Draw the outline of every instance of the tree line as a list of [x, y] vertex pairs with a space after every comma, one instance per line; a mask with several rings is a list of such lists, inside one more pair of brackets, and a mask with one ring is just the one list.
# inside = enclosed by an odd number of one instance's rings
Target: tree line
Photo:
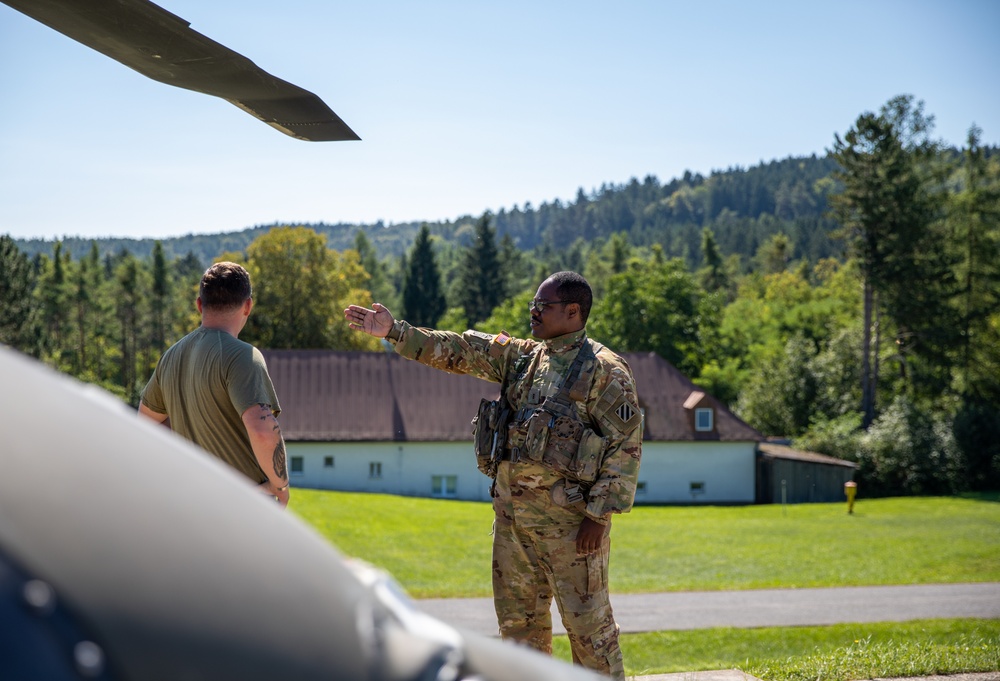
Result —
[[[264, 347], [379, 350], [378, 341], [346, 330], [341, 312], [348, 302], [381, 302], [416, 325], [529, 334], [527, 305], [540, 281], [552, 271], [574, 269], [589, 278], [597, 295], [587, 332], [618, 351], [656, 351], [764, 434], [791, 438], [795, 446], [856, 461], [867, 494], [928, 494], [1000, 488], [1000, 160], [973, 125], [962, 150], [949, 149], [932, 139], [933, 120], [911, 96], [890, 99], [877, 113], [863, 113], [820, 162], [775, 162], [750, 173], [680, 177], [665, 188], [653, 179], [578, 197], [570, 207], [490, 212], [462, 225], [421, 224], [401, 253], [383, 254], [369, 229], [356, 229], [348, 246], [332, 247], [329, 236], [311, 226], [275, 226], [258, 232], [246, 247], [217, 253], [210, 259], [242, 262], [254, 278], [256, 307], [242, 338]], [[163, 349], [199, 323], [193, 303], [206, 261], [192, 253], [169, 257], [159, 241], [144, 258], [125, 250], [101, 255], [96, 243], [76, 258], [56, 242], [49, 253], [26, 254], [10, 237], [0, 237], [0, 340], [86, 381], [101, 385], [133, 404]]]

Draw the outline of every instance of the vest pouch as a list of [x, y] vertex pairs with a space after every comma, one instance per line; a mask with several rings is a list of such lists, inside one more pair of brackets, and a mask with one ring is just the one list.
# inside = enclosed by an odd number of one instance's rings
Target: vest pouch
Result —
[[541, 462], [545, 453], [550, 435], [550, 423], [554, 416], [544, 410], [535, 410], [527, 421], [525, 440], [521, 453], [521, 458], [530, 460], [534, 462]]
[[593, 482], [597, 477], [602, 463], [607, 440], [589, 428], [584, 428], [576, 455], [570, 465], [574, 477], [581, 482]]
[[578, 449], [581, 434], [585, 427], [578, 419], [567, 416], [558, 416], [551, 419], [548, 442], [544, 452], [542, 463], [551, 470], [562, 475], [576, 477], [572, 465]]
[[497, 464], [494, 454], [498, 433], [496, 426], [501, 408], [498, 400], [489, 400], [482, 398], [477, 413], [472, 422], [477, 469], [491, 477], [495, 476]]

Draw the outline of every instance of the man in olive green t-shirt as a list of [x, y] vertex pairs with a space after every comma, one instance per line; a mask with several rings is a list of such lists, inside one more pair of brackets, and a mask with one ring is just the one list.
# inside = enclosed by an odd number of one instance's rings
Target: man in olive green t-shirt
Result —
[[140, 414], [165, 425], [236, 469], [286, 506], [289, 498], [289, 490], [285, 447], [277, 419], [280, 407], [262, 355], [255, 347], [238, 339], [253, 307], [250, 276], [242, 266], [228, 261], [211, 266], [203, 276], [196, 304], [202, 318], [201, 326], [177, 342], [164, 353], [141, 395]]

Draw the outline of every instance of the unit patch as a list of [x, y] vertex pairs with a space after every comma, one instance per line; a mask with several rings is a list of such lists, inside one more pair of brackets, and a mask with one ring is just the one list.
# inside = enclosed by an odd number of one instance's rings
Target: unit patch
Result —
[[616, 409], [616, 413], [623, 422], [627, 422], [635, 415], [635, 411], [633, 410], [632, 406], [625, 402]]
[[615, 431], [625, 434], [631, 433], [642, 422], [642, 415], [634, 401], [631, 390], [626, 391], [618, 380], [613, 380], [599, 398], [595, 416], [604, 425]]

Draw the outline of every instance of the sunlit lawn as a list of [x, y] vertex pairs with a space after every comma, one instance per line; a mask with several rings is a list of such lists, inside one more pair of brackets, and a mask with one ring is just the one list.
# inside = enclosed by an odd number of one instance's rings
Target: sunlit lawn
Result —
[[[612, 534], [611, 587], [613, 593], [1000, 581], [1000, 494], [963, 498], [896, 498], [858, 501], [853, 515], [848, 515], [844, 504], [769, 505], [734, 507], [636, 507], [631, 513], [614, 518]], [[490, 596], [491, 506], [484, 503], [294, 489], [290, 508], [344, 552], [386, 569], [414, 597]]]
[[[774, 505], [735, 507], [640, 507], [614, 520], [611, 580], [612, 593], [1000, 581], [1000, 493], [959, 498], [900, 498], [859, 501], [850, 516], [843, 504]], [[621, 636], [628, 675], [738, 668], [767, 681], [848, 681], [878, 677], [1000, 670], [1000, 621], [962, 619], [854, 624], [808, 627], [666, 631]], [[294, 489], [290, 508], [343, 552], [387, 569], [413, 597], [489, 596], [492, 513], [490, 504]], [[566, 637], [555, 638], [554, 655], [571, 660]]]

